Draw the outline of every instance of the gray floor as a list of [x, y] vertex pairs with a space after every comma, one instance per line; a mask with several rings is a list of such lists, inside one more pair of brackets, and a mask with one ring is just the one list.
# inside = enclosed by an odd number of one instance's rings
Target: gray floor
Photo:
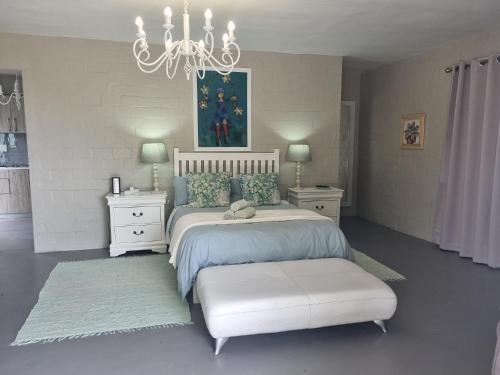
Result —
[[33, 251], [33, 231], [31, 214], [0, 214], [0, 251], [25, 250], [31, 252]]
[[405, 275], [409, 280], [391, 284], [399, 298], [398, 311], [388, 326], [390, 332], [384, 336], [374, 324], [360, 324], [311, 330], [233, 338], [227, 343], [220, 357], [213, 357], [212, 341], [206, 329], [200, 309], [197, 305], [190, 307], [195, 325], [73, 340], [47, 344], [35, 344], [23, 347], [9, 347], [37, 298], [38, 293], [51, 270], [58, 261], [106, 257], [105, 251], [93, 251], [41, 254], [34, 255], [31, 248], [26, 248], [27, 232], [13, 230], [9, 241], [4, 241], [5, 223], [0, 222], [0, 375], [111, 374], [239, 374], [364, 374], [379, 375], [402, 374], [440, 374], [466, 375], [489, 374], [495, 341], [495, 326], [500, 317], [500, 270], [493, 270], [460, 258], [456, 254], [441, 252], [431, 244], [359, 219], [343, 219], [343, 228], [353, 247], [363, 251]]

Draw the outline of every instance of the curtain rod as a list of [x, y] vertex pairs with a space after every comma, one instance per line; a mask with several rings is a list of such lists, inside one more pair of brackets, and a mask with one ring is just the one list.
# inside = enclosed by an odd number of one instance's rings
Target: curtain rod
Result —
[[[457, 64], [455, 65], [449, 66], [444, 69], [445, 73], [450, 73], [454, 71], [459, 69], [459, 65]], [[488, 57], [481, 57], [483, 58], [479, 58], [479, 62], [481, 65], [485, 65], [488, 63], [489, 59]], [[497, 62], [499, 62], [500, 64], [500, 56], [497, 56], [496, 58]], [[465, 64], [464, 66], [465, 68], [469, 68], [470, 66], [470, 64]]]

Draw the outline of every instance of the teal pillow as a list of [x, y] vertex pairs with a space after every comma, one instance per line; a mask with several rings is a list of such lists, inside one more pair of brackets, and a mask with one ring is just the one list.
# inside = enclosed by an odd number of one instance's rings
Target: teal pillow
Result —
[[201, 208], [210, 207], [221, 207], [230, 205], [230, 174], [225, 172], [221, 173], [211, 173], [189, 174], [187, 176], [188, 204], [191, 207]]
[[187, 178], [184, 176], [174, 176], [173, 180], [174, 194], [174, 205], [175, 207], [187, 204], [188, 202], [187, 182]]
[[233, 202], [243, 199], [242, 197], [242, 193], [240, 183], [239, 178], [231, 178], [231, 190], [230, 201]]
[[279, 177], [275, 172], [270, 174], [240, 175], [240, 184], [242, 192], [242, 197], [253, 205], [255, 206], [264, 205], [275, 205], [280, 203], [281, 201], [279, 189]]

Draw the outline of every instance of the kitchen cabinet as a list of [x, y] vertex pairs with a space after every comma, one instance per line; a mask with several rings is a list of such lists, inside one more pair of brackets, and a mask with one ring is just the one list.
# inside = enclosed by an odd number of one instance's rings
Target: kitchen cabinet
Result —
[[27, 213], [31, 212], [30, 184], [29, 177], [29, 169], [0, 168], [0, 214], [17, 213]]

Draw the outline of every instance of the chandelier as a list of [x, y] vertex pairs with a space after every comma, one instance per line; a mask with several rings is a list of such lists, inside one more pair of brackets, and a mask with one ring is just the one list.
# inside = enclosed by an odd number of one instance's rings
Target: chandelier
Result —
[[21, 97], [22, 95], [19, 89], [19, 84], [17, 76], [16, 77], [14, 84], [14, 88], [13, 92], [9, 95], [4, 95], [3, 90], [1, 84], [0, 87], [0, 105], [9, 105], [9, 104], [13, 98], [15, 99], [18, 110], [22, 109], [21, 108]]
[[156, 59], [151, 59], [142, 17], [136, 17], [135, 23], [138, 29], [137, 38], [133, 46], [133, 52], [140, 70], [146, 73], [154, 73], [164, 64], [167, 77], [172, 80], [177, 71], [181, 57], [184, 57], [184, 70], [188, 81], [194, 69], [200, 79], [204, 79], [206, 67], [210, 67], [222, 75], [229, 75], [240, 59], [240, 50], [234, 34], [235, 26], [233, 21], [228, 22], [228, 33], [224, 33], [222, 38], [223, 46], [220, 59], [214, 57], [214, 45], [213, 26], [211, 25], [212, 13], [209, 8], [205, 12], [205, 25], [203, 29], [205, 33], [205, 38], [197, 42], [190, 39], [190, 29], [188, 7], [188, 1], [184, 0], [183, 27], [183, 40], [173, 41], [172, 32], [174, 26], [171, 22], [172, 12], [170, 6], [164, 9], [165, 22], [163, 26], [165, 30], [164, 37], [164, 45], [165, 51]]

